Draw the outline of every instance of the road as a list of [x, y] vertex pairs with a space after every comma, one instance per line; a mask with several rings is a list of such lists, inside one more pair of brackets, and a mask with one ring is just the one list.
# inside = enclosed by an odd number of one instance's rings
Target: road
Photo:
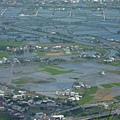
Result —
[[[89, 115], [90, 116], [85, 116], [78, 118], [73, 118], [73, 120], [92, 120], [96, 118], [105, 117], [106, 117], [110, 114], [112, 116], [113, 115], [115, 115], [120, 114], [120, 109], [114, 109], [116, 110], [112, 110], [111, 113], [110, 112], [110, 111], [97, 114]], [[81, 105], [82, 106], [73, 107], [69, 109], [60, 111], [58, 114], [62, 114], [66, 112], [67, 112], [81, 108], [85, 109], [91, 107], [98, 106], [99, 105], [103, 105], [103, 106], [106, 104], [102, 103], [97, 103], [95, 104]]]
[[105, 112], [98, 114], [91, 115], [87, 116], [74, 119], [75, 120], [90, 120], [97, 119], [103, 117], [108, 117], [110, 114], [110, 116], [120, 114], [120, 110], [116, 109], [116, 110], [111, 111], [111, 113], [109, 112]]
[[[73, 118], [73, 120], [92, 120], [96, 118], [98, 119], [99, 118], [103, 117], [107, 117], [109, 114], [110, 116], [120, 114], [120, 109], [114, 109], [116, 110], [112, 110], [110, 113], [110, 111], [106, 112], [98, 113], [100, 114], [95, 114], [87, 116], [85, 116], [77, 118]], [[100, 104], [102, 105], [102, 103], [97, 103], [99, 104], [92, 104], [79, 106], [75, 107], [65, 110], [59, 112], [59, 114], [63, 114], [63, 113], [67, 112], [81, 108], [85, 109], [86, 108], [90, 107], [97, 106]]]
[[1, 12], [1, 16], [3, 16], [7, 9], [5, 9]]
[[60, 111], [60, 113], [63, 113], [67, 112], [81, 108], [85, 109], [88, 108], [100, 105], [104, 107], [108, 104], [105, 102], [99, 102], [101, 103], [88, 104], [75, 107], [73, 107], [69, 109]]

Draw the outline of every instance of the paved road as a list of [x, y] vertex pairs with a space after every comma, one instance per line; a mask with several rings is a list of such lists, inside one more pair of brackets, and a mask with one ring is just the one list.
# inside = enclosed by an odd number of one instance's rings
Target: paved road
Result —
[[[92, 120], [96, 118], [98, 119], [98, 118], [102, 117], [106, 117], [110, 115], [110, 116], [120, 114], [120, 109], [114, 109], [116, 110], [112, 110], [110, 114], [110, 111], [97, 114], [89, 115], [90, 116], [85, 116], [77, 118], [70, 119], [73, 120]], [[71, 111], [71, 110], [75, 110], [79, 108], [85, 108], [93, 106], [97, 106], [99, 104], [91, 104], [89, 105], [84, 105], [72, 108], [65, 110], [62, 111], [58, 114], [60, 114]]]
[[81, 108], [85, 109], [91, 107], [92, 107], [100, 105], [104, 105], [102, 103], [99, 103], [95, 104], [91, 104], [83, 105], [75, 107], [73, 107], [69, 109], [60, 111], [59, 113], [62, 113], [60, 114], [67, 112]]
[[[96, 118], [105, 117], [106, 117], [110, 114], [110, 115], [115, 115], [120, 114], [120, 109], [114, 109], [116, 110], [112, 110], [111, 113], [109, 112], [111, 111], [101, 113], [99, 114], [95, 114], [87, 116], [85, 116], [78, 118], [74, 118], [71, 120], [92, 120]], [[81, 106], [73, 107], [69, 109], [60, 111], [58, 114], [62, 114], [66, 112], [67, 112], [81, 108], [85, 109], [91, 107], [98, 106], [99, 105], [103, 105], [103, 106], [107, 103], [98, 103], [94, 104], [82, 105]]]
[[120, 110], [116, 109], [116, 110], [111, 111], [111, 114], [110, 112], [106, 112], [98, 114], [92, 115], [87, 116], [74, 119], [75, 120], [90, 120], [97, 119], [102, 117], [106, 117], [110, 115], [110, 116], [120, 114]]

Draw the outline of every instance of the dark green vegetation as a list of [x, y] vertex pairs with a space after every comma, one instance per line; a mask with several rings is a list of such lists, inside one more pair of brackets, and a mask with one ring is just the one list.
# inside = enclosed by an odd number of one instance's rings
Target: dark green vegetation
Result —
[[75, 118], [80, 118], [80, 116], [83, 120], [82, 116], [83, 117], [85, 118], [85, 115], [87, 119], [88, 115], [90, 118], [90, 115], [97, 115], [98, 114], [99, 115], [105, 112], [108, 112], [108, 116], [100, 118], [99, 117], [97, 118], [91, 119], [94, 120], [119, 120], [120, 119], [120, 115], [111, 116], [111, 113], [113, 109], [111, 108], [107, 110], [105, 110], [103, 106], [97, 105], [99, 106], [90, 107], [83, 109], [84, 108], [79, 108], [75, 110], [71, 110], [68, 112], [64, 113], [64, 115], [68, 117], [69, 116], [71, 116]]
[[94, 94], [97, 92], [98, 88], [97, 86], [94, 86], [89, 89], [87, 89], [84, 91], [83, 98], [78, 102], [77, 103], [78, 105], [82, 105], [90, 102], [90, 101], [95, 97], [91, 95]]
[[6, 114], [2, 112], [2, 114], [0, 111], [0, 120], [13, 120], [13, 118], [7, 114]]
[[[6, 50], [7, 47], [13, 48], [18, 46], [22, 46], [23, 44], [23, 42], [17, 42], [14, 40], [8, 39], [10, 40], [1, 40], [0, 45], [0, 58], [4, 57], [8, 57], [7, 58], [12, 55], [15, 54], [15, 53], [14, 53], [10, 51], [9, 52], [7, 51]], [[22, 51], [16, 51], [16, 55], [17, 54], [20, 54], [24, 52]]]
[[120, 101], [120, 96], [117, 96], [114, 98]]
[[103, 118], [99, 119], [95, 119], [98, 120], [120, 120], [120, 115], [116, 115], [118, 116], [111, 116], [108, 118], [104, 118], [102, 119]]
[[75, 110], [71, 110], [70, 112], [67, 112], [63, 115], [68, 116], [72, 116], [76, 118], [84, 116], [88, 116], [94, 114], [99, 114], [100, 112], [104, 112], [104, 110], [102, 106], [94, 106], [96, 107], [91, 107], [87, 109], [79, 108]]
[[108, 120], [120, 120], [120, 115], [116, 116], [114, 116], [109, 118]]

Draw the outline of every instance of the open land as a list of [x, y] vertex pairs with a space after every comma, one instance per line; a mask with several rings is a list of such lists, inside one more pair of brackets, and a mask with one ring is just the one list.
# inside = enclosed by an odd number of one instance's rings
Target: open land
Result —
[[[119, 56], [119, 26], [118, 28], [120, 18], [118, 10], [106, 5], [106, 9], [102, 9], [104, 4], [93, 3], [93, 5], [88, 2], [83, 2], [80, 6], [73, 9], [74, 5], [72, 6], [68, 4], [64, 9], [64, 4], [61, 3], [53, 9], [51, 4], [47, 5], [36, 6], [29, 8], [26, 3], [26, 8], [22, 7], [10, 7], [2, 9], [2, 7], [0, 7], [1, 10], [0, 27], [1, 34], [0, 35], [1, 42], [0, 43], [1, 49], [0, 54], [0, 58], [5, 57], [10, 59], [14, 57], [28, 59], [38, 56], [42, 59], [47, 58], [54, 60], [53, 64], [57, 64], [58, 67], [62, 67], [62, 69], [47, 65], [44, 66], [44, 63], [40, 63], [40, 66], [35, 64], [26, 66], [20, 65], [14, 65], [13, 72], [11, 76], [11, 68], [6, 68], [2, 67], [0, 74], [1, 82], [8, 82], [16, 87], [19, 83], [23, 88], [27, 88], [33, 91], [46, 94], [48, 91], [52, 91], [52, 96], [56, 90], [61, 89], [71, 88], [74, 82], [74, 79], [70, 79], [71, 76], [80, 77], [79, 81], [83, 82], [91, 86], [95, 86], [108, 88], [117, 87], [110, 83], [118, 84], [120, 79], [119, 74], [119, 60], [120, 62]], [[102, 59], [95, 61], [91, 62], [91, 58], [94, 54], [98, 54], [102, 56]], [[102, 64], [104, 59], [108, 59], [112, 57], [116, 58], [116, 60], [110, 63]], [[88, 53], [87, 60], [79, 58], [79, 54], [83, 55]], [[5, 51], [6, 47], [13, 47], [17, 47], [12, 51]], [[30, 46], [25, 48], [24, 47], [24, 51], [19, 51], [19, 46]], [[62, 59], [72, 62], [64, 62], [59, 60], [59, 62], [54, 61], [56, 59]], [[40, 48], [33, 51], [32, 47], [38, 46]], [[100, 72], [104, 70], [106, 74], [102, 76]], [[61, 46], [65, 48], [58, 48], [52, 46]], [[111, 11], [117, 14], [111, 15]], [[63, 50], [67, 47], [70, 48], [67, 50]], [[97, 7], [101, 4], [101, 8]], [[4, 74], [8, 72], [8, 75]], [[46, 87], [47, 89], [46, 93], [45, 93]], [[91, 19], [94, 18], [94, 21]], [[77, 3], [74, 4], [77, 5]]]
[[[83, 98], [76, 102], [77, 106], [88, 104], [93, 104], [98, 102], [111, 101], [115, 98], [119, 99], [120, 91], [120, 23], [120, 9], [119, 11], [120, 1], [104, 1], [103, 3], [99, 2], [81, 1], [73, 3], [67, 3], [63, 1], [56, 1], [48, 2], [44, 3], [44, 1], [28, 2], [20, 1], [13, 3], [5, 2], [7, 3], [1, 2], [0, 5], [0, 84], [2, 85], [1, 89], [4, 90], [5, 85], [9, 87], [10, 85], [18, 89], [25, 89], [33, 92], [34, 93], [46, 96], [53, 98], [68, 98], [60, 95], [56, 95], [56, 91], [64, 91], [68, 89], [77, 91]], [[76, 90], [73, 86], [77, 83], [81, 84], [81, 88]], [[86, 86], [86, 88], [82, 86]]]

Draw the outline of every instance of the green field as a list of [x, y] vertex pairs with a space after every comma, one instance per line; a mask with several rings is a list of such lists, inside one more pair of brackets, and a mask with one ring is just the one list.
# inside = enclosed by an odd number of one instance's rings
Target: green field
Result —
[[105, 72], [109, 72], [115, 74], [119, 74], [120, 76], [120, 71], [118, 70], [108, 70]]
[[106, 50], [102, 49], [96, 49], [95, 52], [102, 53], [100, 54], [104, 55], [108, 52]]
[[87, 49], [91, 49], [92, 47], [86, 45], [78, 44], [71, 44], [71, 46], [78, 46], [80, 48]]
[[9, 39], [11, 40], [1, 40], [0, 45], [1, 46], [19, 46], [23, 45], [23, 42], [17, 42], [14, 40], [13, 40]]
[[110, 88], [118, 86], [120, 86], [120, 83], [111, 83], [107, 84], [101, 84], [102, 87], [106, 88]]
[[39, 56], [43, 56], [47, 53], [38, 51], [35, 53]]
[[0, 120], [12, 120], [12, 117], [7, 114], [4, 113], [0, 113]]
[[120, 86], [120, 83], [111, 83], [115, 86]]
[[92, 96], [85, 96], [79, 103], [78, 101], [78, 105], [81, 105], [89, 103], [94, 97]]
[[102, 87], [107, 88], [112, 88], [114, 86], [111, 84], [101, 84]]
[[[44, 81], [37, 81], [30, 78], [24, 77], [22, 78], [21, 78], [17, 80], [12, 82], [12, 83], [20, 86], [21, 85], [30, 83], [35, 84], [46, 83], [47, 81], [42, 80]], [[51, 80], [50, 78], [49, 82]], [[53, 79], [52, 78], [52, 80], [53, 80]]]
[[47, 78], [47, 80], [53, 81], [57, 81], [56, 80], [55, 78]]
[[83, 97], [78, 103], [78, 105], [82, 105], [90, 102], [94, 97], [95, 96], [91, 96], [91, 95], [96, 93], [98, 89], [98, 87], [96, 86], [91, 87], [90, 89], [86, 89], [83, 95]]
[[63, 67], [56, 65], [49, 65], [49, 67], [50, 67], [58, 69], [65, 69]]
[[116, 66], [120, 66], [120, 60], [117, 60], [111, 63], [109, 63], [109, 65]]
[[4, 51], [0, 52], [0, 58], [6, 57], [7, 58], [11, 55], [13, 55], [13, 53], [7, 52], [2, 52]]
[[75, 70], [66, 70], [68, 71], [64, 70], [58, 69], [54, 67], [46, 66], [44, 67], [42, 67], [42, 71], [48, 72], [53, 75], [64, 74], [70, 73], [74, 71]]
[[28, 78], [21, 78], [15, 81], [12, 82], [15, 84], [27, 84], [28, 82]]

